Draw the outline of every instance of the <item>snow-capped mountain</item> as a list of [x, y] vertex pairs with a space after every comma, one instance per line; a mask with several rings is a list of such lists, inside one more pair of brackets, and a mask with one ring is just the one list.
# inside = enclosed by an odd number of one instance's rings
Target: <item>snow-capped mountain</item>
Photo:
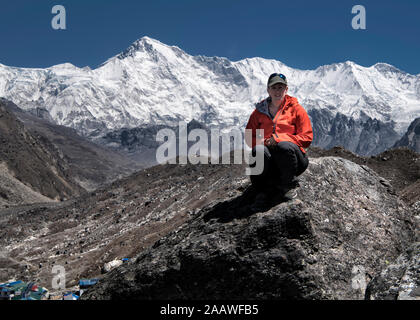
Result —
[[148, 37], [143, 37], [119, 54], [109, 59], [96, 69], [79, 68], [69, 63], [62, 64], [43, 69], [10, 67], [0, 64], [0, 96], [12, 101], [24, 109], [45, 108], [56, 123], [74, 128], [84, 135], [96, 135], [123, 128], [132, 128], [150, 125], [161, 125], [176, 126], [179, 121], [197, 120], [210, 128], [215, 127], [227, 129], [234, 127], [244, 127], [255, 103], [266, 97], [266, 83], [268, 75], [274, 72], [282, 72], [287, 76], [289, 84], [289, 94], [297, 97], [302, 105], [309, 111], [327, 109], [332, 115], [341, 114], [350, 119], [362, 121], [371, 118], [390, 125], [401, 137], [413, 119], [420, 116], [420, 76], [411, 75], [385, 63], [379, 63], [367, 68], [349, 61], [322, 66], [314, 70], [301, 70], [288, 67], [279, 61], [260, 58], [250, 58], [234, 62], [222, 57], [191, 56], [176, 46], [169, 46]]

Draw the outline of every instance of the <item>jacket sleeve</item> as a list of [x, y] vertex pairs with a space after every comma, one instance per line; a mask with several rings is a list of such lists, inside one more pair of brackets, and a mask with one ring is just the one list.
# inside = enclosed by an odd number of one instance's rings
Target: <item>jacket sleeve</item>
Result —
[[[245, 141], [247, 145], [251, 148], [253, 148], [256, 144], [256, 130], [258, 127], [258, 121], [257, 117], [256, 110], [254, 110], [249, 119], [245, 129]], [[247, 133], [247, 131], [251, 133], [249, 136]]]
[[289, 141], [294, 143], [301, 148], [308, 148], [313, 140], [313, 132], [311, 122], [309, 117], [307, 113], [303, 107], [299, 103], [295, 106], [296, 108], [296, 120], [295, 122], [296, 132], [294, 135], [286, 133], [277, 134], [277, 140], [275, 137], [276, 142], [285, 141]]

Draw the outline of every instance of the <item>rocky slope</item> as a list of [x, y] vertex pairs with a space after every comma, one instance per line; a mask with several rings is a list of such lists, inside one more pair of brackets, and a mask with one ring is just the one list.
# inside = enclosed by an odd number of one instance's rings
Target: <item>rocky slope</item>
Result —
[[97, 145], [78, 135], [73, 129], [58, 125], [25, 112], [9, 101], [0, 98], [0, 159], [1, 165], [0, 174], [2, 178], [0, 182], [0, 206], [8, 206], [20, 204], [58, 200], [77, 196], [84, 192], [93, 190], [102, 184], [106, 184], [142, 168], [142, 166], [122, 155]]
[[37, 192], [17, 179], [12, 171], [8, 167], [3, 161], [0, 165], [0, 208], [6, 208], [12, 205], [15, 205], [29, 203], [36, 203], [49, 202], [53, 201], [52, 199], [47, 197], [43, 195], [39, 192]]
[[[68, 165], [60, 156], [59, 150], [49, 141], [43, 141], [26, 129], [22, 122], [18, 120], [14, 114], [8, 110], [3, 101], [0, 101], [0, 152], [1, 174], [3, 178], [0, 181], [0, 205], [3, 206], [26, 203], [34, 201], [57, 201], [79, 195], [85, 191], [82, 187], [75, 182], [69, 174]], [[28, 191], [28, 197], [25, 196]]]
[[31, 280], [51, 289], [52, 269], [53, 265], [62, 265], [66, 270], [66, 278], [67, 288], [77, 284], [80, 278], [99, 276], [103, 265], [115, 259], [130, 258], [151, 245], [169, 232], [177, 228], [192, 217], [204, 206], [226, 195], [240, 193], [237, 189], [247, 181], [244, 175], [245, 169], [239, 165], [165, 165], [146, 169], [77, 198], [56, 204], [30, 205], [0, 210], [0, 229], [4, 230], [0, 235], [0, 282], [13, 278]]
[[26, 112], [11, 102], [0, 98], [7, 110], [13, 113], [29, 132], [45, 143], [50, 143], [56, 147], [62, 160], [66, 162], [70, 174], [73, 179], [86, 190], [91, 191], [102, 185], [107, 184], [113, 181], [143, 168], [144, 166], [138, 163], [135, 158], [130, 159], [123, 153], [116, 152], [104, 147], [91, 142], [87, 139], [82, 137], [73, 129], [67, 127], [54, 124], [51, 119], [45, 118], [45, 113], [41, 110], [37, 109], [37, 113], [33, 114]]
[[150, 248], [139, 254], [134, 262], [122, 266], [107, 274], [83, 299], [249, 299], [364, 299], [366, 284], [390, 261], [394, 260], [413, 240], [415, 224], [413, 211], [393, 193], [386, 181], [366, 166], [360, 166], [345, 159], [333, 157], [312, 159], [309, 168], [302, 176], [297, 199], [285, 203], [274, 197], [271, 202], [258, 207], [253, 200], [252, 190], [225, 195], [214, 204], [203, 207], [193, 219], [161, 239]]

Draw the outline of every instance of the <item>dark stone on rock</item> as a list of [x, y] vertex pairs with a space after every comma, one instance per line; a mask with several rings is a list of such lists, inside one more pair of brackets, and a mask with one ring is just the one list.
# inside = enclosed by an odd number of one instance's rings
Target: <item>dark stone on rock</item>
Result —
[[420, 300], [420, 242], [416, 242], [409, 247], [404, 253], [400, 255], [396, 261], [387, 267], [368, 284], [366, 292], [366, 300]]
[[113, 270], [85, 294], [81, 299], [364, 299], [366, 283], [386, 266], [387, 261], [393, 261], [414, 239], [414, 223], [411, 209], [397, 197], [389, 192], [382, 178], [369, 168], [341, 158], [326, 157], [311, 160], [307, 171], [301, 176], [297, 199], [285, 202], [274, 195], [267, 204], [259, 207], [254, 205], [255, 193], [251, 188], [245, 189], [242, 195], [235, 198], [229, 197], [206, 206], [186, 224], [161, 239], [131, 262]]

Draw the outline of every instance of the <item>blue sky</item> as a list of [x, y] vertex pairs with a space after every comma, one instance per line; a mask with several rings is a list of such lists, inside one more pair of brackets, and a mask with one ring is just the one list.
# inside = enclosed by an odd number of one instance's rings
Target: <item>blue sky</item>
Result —
[[[420, 50], [420, 0], [383, 1], [371, 0], [328, 0], [308, 1], [298, 0], [278, 1], [255, 0], [251, 1], [227, 0], [222, 1], [180, 0], [175, 1], [93, 0], [52, 1], [46, 0], [15, 0], [2, 2], [0, 25], [0, 63], [11, 66], [28, 67], [45, 67], [66, 62], [82, 67], [87, 65], [94, 68], [125, 49], [134, 41], [146, 35], [169, 45], [176, 45], [191, 55], [224, 56], [234, 61], [255, 56], [279, 60], [291, 67], [302, 69], [313, 69], [321, 65], [350, 60], [364, 66], [369, 66], [379, 62], [386, 62], [412, 74], [420, 74], [419, 54]], [[66, 8], [66, 30], [54, 30], [51, 26], [52, 15], [51, 10], [56, 3]], [[353, 6], [359, 4], [366, 8], [366, 30], [354, 30], [351, 26]]]

